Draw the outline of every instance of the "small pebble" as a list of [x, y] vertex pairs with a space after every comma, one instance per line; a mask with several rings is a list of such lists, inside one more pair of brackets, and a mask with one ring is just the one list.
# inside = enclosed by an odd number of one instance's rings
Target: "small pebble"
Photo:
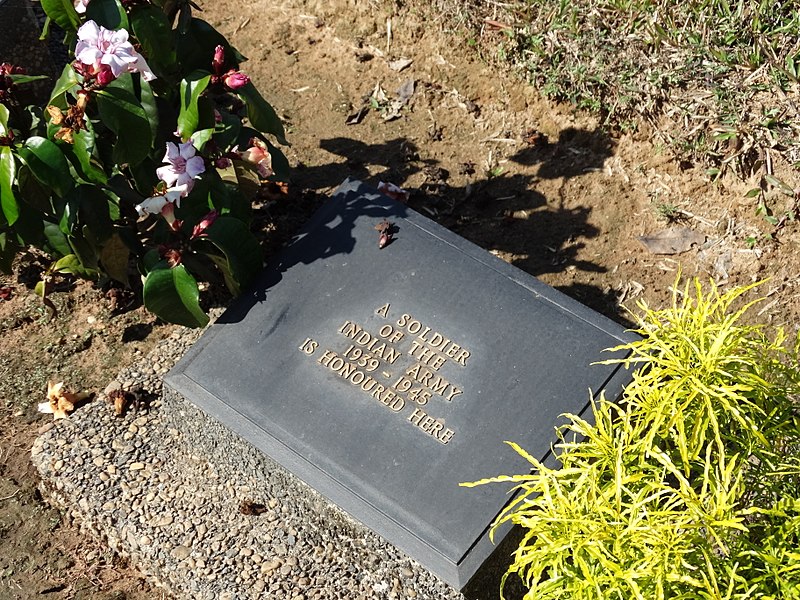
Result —
[[171, 553], [172, 556], [178, 560], [183, 560], [189, 557], [190, 553], [191, 553], [191, 549], [185, 546], [176, 546]]

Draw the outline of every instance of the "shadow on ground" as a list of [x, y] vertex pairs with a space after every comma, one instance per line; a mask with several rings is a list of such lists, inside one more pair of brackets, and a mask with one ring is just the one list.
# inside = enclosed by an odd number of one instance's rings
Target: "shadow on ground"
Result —
[[[453, 176], [438, 160], [423, 157], [425, 151], [410, 139], [396, 138], [377, 144], [367, 144], [359, 140], [340, 137], [321, 140], [319, 147], [343, 159], [329, 164], [305, 166], [295, 171], [294, 180], [297, 188], [316, 192], [335, 188], [348, 177], [362, 180], [374, 186], [382, 179], [406, 187], [413, 177], [415, 183], [408, 205], [492, 253], [513, 255], [511, 263], [534, 276], [571, 270], [601, 273], [607, 268], [579, 256], [587, 241], [602, 233], [592, 222], [591, 205], [568, 205], [563, 196], [547, 198], [536, 189], [536, 183], [543, 179], [569, 180], [601, 167], [613, 151], [613, 141], [601, 131], [569, 128], [562, 131], [557, 141], [548, 142], [540, 136], [511, 157], [511, 161], [530, 168], [531, 174], [480, 174], [474, 164], [459, 165], [459, 174], [470, 181], [464, 185], [453, 185]], [[625, 322], [613, 292], [584, 284], [558, 287], [562, 292], [620, 322]]]

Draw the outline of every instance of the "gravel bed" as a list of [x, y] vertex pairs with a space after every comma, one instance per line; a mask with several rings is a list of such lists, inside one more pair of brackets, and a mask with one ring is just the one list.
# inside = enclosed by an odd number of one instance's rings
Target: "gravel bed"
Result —
[[[161, 379], [199, 336], [197, 331], [182, 330], [160, 343], [148, 356], [120, 373], [99, 396], [62, 420], [44, 426], [32, 449], [32, 459], [42, 477], [42, 493], [83, 529], [103, 541], [176, 598], [211, 599], [284, 598], [294, 600], [329, 599], [387, 599], [410, 598], [444, 600], [497, 597], [496, 582], [504, 566], [490, 567], [475, 592], [459, 593], [333, 505], [274, 462], [171, 390], [162, 391]], [[117, 416], [107, 397], [115, 388], [134, 393], [142, 400], [123, 416]]]

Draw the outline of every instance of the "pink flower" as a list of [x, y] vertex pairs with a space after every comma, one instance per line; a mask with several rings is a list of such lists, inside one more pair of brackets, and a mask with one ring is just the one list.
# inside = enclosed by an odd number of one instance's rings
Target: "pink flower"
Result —
[[[252, 145], [249, 149], [243, 152], [238, 152], [242, 159], [255, 165], [259, 175], [263, 178], [271, 176], [274, 172], [271, 167], [271, 157], [268, 151], [266, 144], [257, 138], [252, 138], [250, 142]], [[232, 151], [237, 152], [236, 147]]]
[[157, 169], [157, 176], [166, 183], [169, 188], [182, 187], [186, 190], [184, 196], [190, 192], [194, 184], [194, 179], [206, 170], [202, 157], [196, 155], [196, 150], [191, 141], [177, 144], [170, 142], [166, 144], [167, 150], [163, 160], [168, 164]]
[[147, 214], [162, 214], [170, 225], [175, 221], [174, 212], [175, 206], [180, 207], [180, 199], [187, 194], [185, 186], [182, 186], [169, 189], [163, 195], [158, 195], [148, 198], [143, 202], [135, 207], [140, 216], [144, 216]]
[[139, 72], [145, 81], [152, 81], [155, 77], [143, 57], [136, 51], [128, 40], [128, 32], [124, 29], [113, 31], [97, 25], [94, 21], [89, 20], [78, 29], [78, 40], [75, 50], [76, 59], [82, 64], [93, 68], [95, 72], [99, 72], [102, 65], [108, 65], [114, 78], [125, 72]]
[[218, 218], [220, 213], [216, 210], [212, 210], [206, 215], [203, 218], [198, 224], [194, 226], [192, 233], [191, 238], [192, 239], [205, 235], [206, 229], [212, 225], [216, 220]]
[[73, 4], [75, 9], [77, 13], [82, 14], [86, 12], [88, 4], [89, 4], [89, 0], [73, 0]]
[[245, 74], [238, 71], [229, 71], [223, 78], [224, 83], [230, 90], [236, 90], [246, 86], [250, 82], [250, 78]]

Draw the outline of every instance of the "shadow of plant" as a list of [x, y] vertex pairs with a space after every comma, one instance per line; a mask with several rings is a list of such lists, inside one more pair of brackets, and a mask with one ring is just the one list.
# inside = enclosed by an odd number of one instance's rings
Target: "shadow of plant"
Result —
[[[308, 190], [326, 190], [337, 186], [347, 177], [359, 179], [377, 187], [378, 180], [389, 181], [403, 187], [414, 181], [414, 187], [407, 187], [410, 193], [409, 206], [485, 249], [499, 255], [510, 254], [512, 264], [535, 276], [572, 270], [597, 273], [606, 272], [606, 267], [580, 256], [588, 240], [602, 233], [591, 221], [592, 208], [588, 205], [568, 204], [563, 197], [547, 198], [535, 188], [540, 179], [571, 179], [600, 168], [613, 151], [613, 141], [601, 131], [569, 128], [562, 131], [557, 141], [532, 143], [512, 156], [510, 161], [526, 166], [540, 165], [534, 174], [522, 173], [506, 174], [499, 169], [493, 173], [482, 173], [473, 165], [460, 165], [469, 182], [453, 185], [450, 171], [454, 165], [443, 165], [439, 160], [425, 157], [424, 149], [408, 138], [396, 138], [377, 144], [367, 144], [359, 140], [341, 137], [320, 140], [319, 146], [345, 161], [300, 168], [293, 174], [296, 187]], [[590, 285], [561, 286], [562, 291], [614, 319], [625, 322], [613, 293]]]

